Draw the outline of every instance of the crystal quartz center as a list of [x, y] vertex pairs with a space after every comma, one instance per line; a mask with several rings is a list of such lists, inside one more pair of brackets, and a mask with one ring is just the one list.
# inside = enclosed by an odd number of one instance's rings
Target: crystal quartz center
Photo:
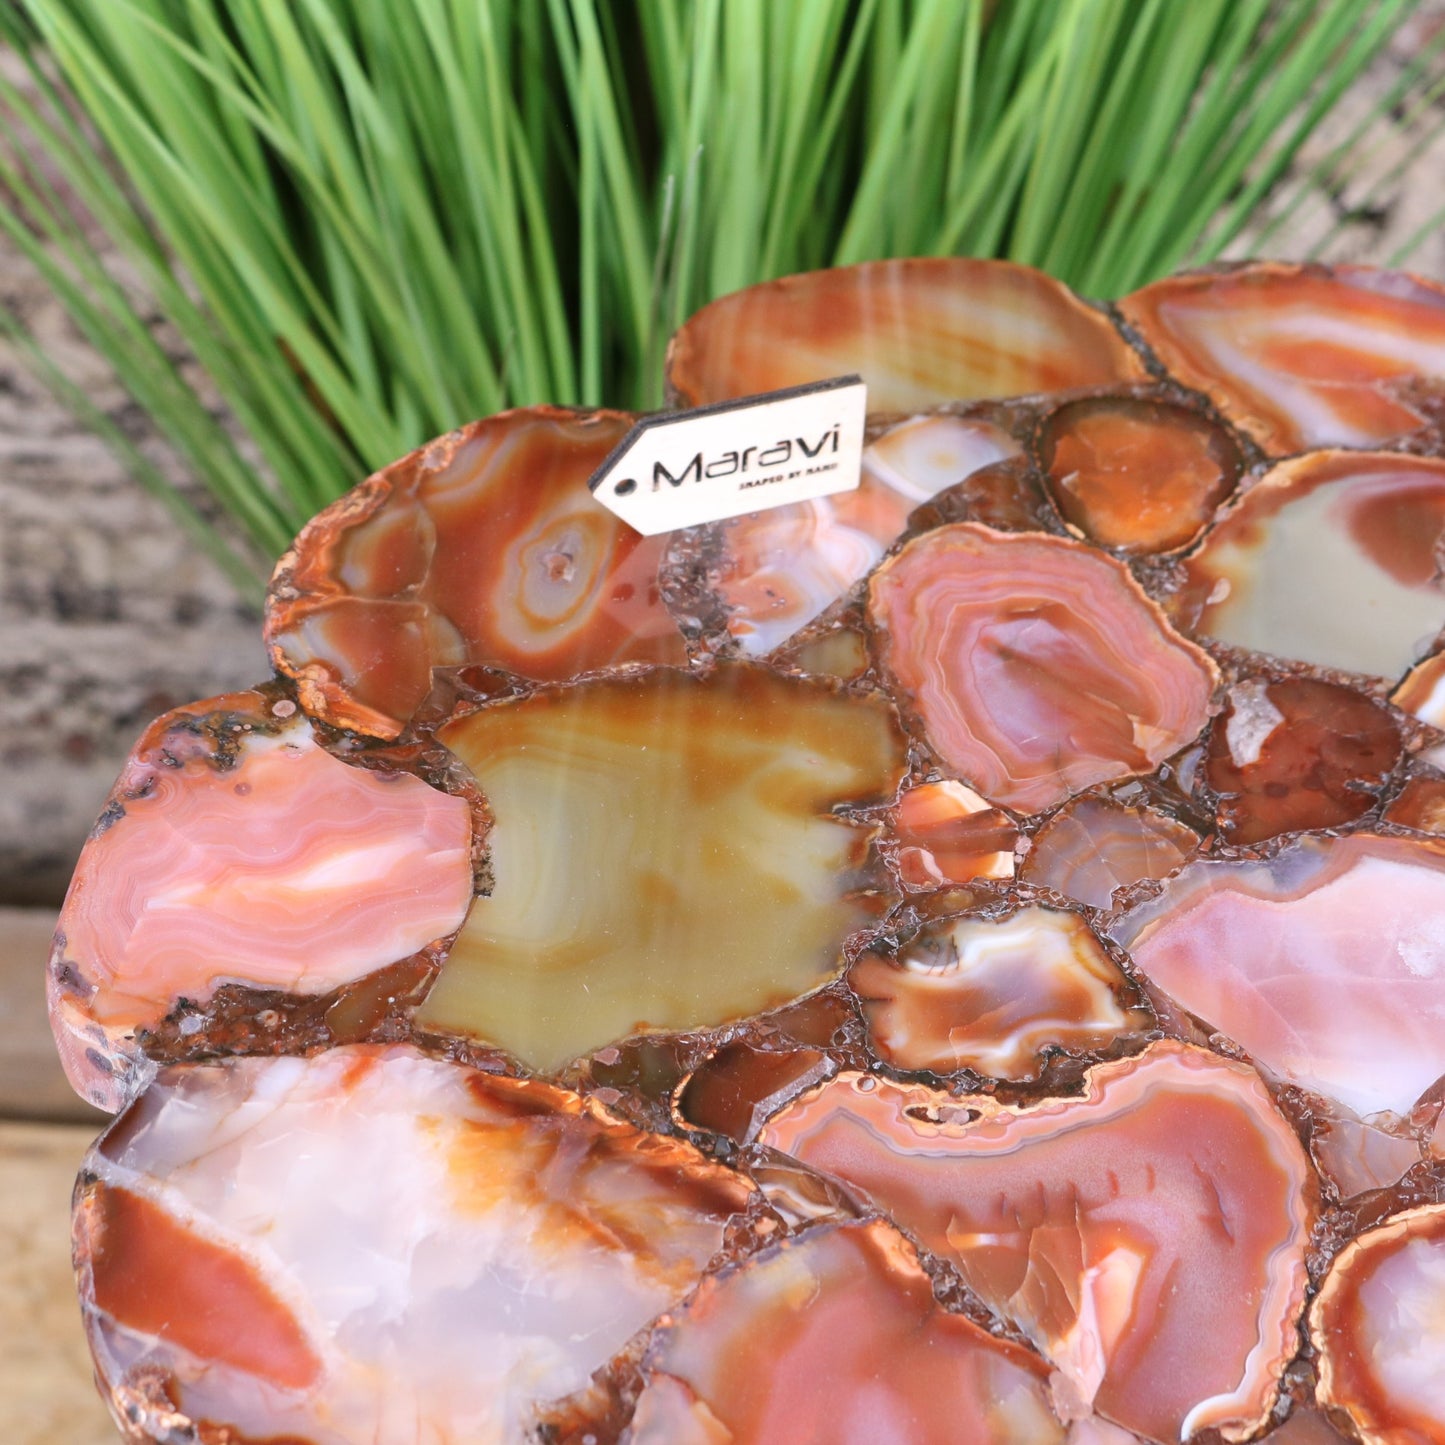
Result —
[[699, 405], [854, 373], [868, 383], [870, 412], [907, 412], [947, 402], [1006, 397], [1146, 380], [1142, 362], [1104, 316], [1045, 273], [1017, 264], [955, 258], [881, 261], [787, 277], [723, 297], [696, 313], [673, 338], [667, 360], [668, 383], [683, 405]]
[[1323, 452], [1281, 463], [1244, 494], [1188, 559], [1186, 584], [1171, 606], [1185, 626], [1232, 646], [1360, 674], [1395, 678], [1426, 652], [1445, 620], [1445, 588], [1437, 569], [1437, 548], [1445, 531], [1445, 460], [1396, 454]]
[[1122, 1001], [1129, 986], [1087, 925], [1076, 915], [1028, 906], [1004, 921], [965, 917], [925, 928], [890, 961], [869, 954], [853, 968], [848, 982], [865, 1006], [872, 1044], [880, 1056], [898, 1068], [946, 1073], [965, 1068], [987, 1077], [1024, 1081], [1037, 1078], [1049, 1051], [1085, 1052], [1104, 1047], [1123, 1035], [1148, 1029], [1153, 1020], [1147, 1011]]
[[1354, 834], [1345, 838], [1301, 838], [1263, 861], [1197, 860], [1165, 883], [1159, 897], [1134, 909], [1111, 931], [1147, 978], [1194, 1015], [1225, 1033], [1276, 1076], [1340, 1102], [1364, 1119], [1383, 1110], [1403, 1115], [1445, 1071], [1445, 849], [1435, 841]]
[[626, 434], [634, 418], [617, 412], [574, 413], [556, 407], [518, 409], [459, 429], [391, 465], [313, 519], [281, 563], [274, 581], [266, 635], [278, 670], [297, 680], [306, 706], [328, 721], [380, 736], [395, 736], [429, 693], [432, 668], [481, 663], [545, 681], [622, 663], [684, 661], [682, 637], [661, 601], [657, 572], [666, 538], [642, 538], [591, 499], [587, 479]]
[[831, 814], [834, 807], [890, 801], [905, 770], [904, 745], [890, 706], [880, 698], [846, 696], [825, 685], [733, 663], [704, 679], [668, 670], [497, 703], [447, 725], [439, 736], [473, 772], [492, 809], [490, 896], [478, 900], [418, 1018], [423, 1028], [481, 1036], [546, 1069], [642, 1028], [694, 1029], [745, 1016], [809, 991], [839, 969], [843, 941], [869, 917], [863, 899], [854, 896], [875, 826], [857, 826]]
[[209, 1439], [302, 1440], [311, 1445], [482, 1445], [525, 1438], [541, 1406], [579, 1391], [631, 1336], [693, 1286], [753, 1191], [745, 1180], [678, 1141], [643, 1134], [564, 1090], [540, 1082], [486, 1076], [399, 1045], [342, 1047], [313, 1058], [256, 1058], [168, 1069], [87, 1156], [78, 1197], [75, 1242], [90, 1341], [118, 1404], [152, 1439], [184, 1439], [190, 1421]]
[[825, 1445], [953, 1445], [960, 1441], [996, 1441], [1016, 1445], [1065, 1445], [1065, 1432], [1050, 1406], [1046, 1365], [1027, 1349], [994, 1337], [962, 1315], [943, 1312], [914, 1250], [896, 1230], [878, 1222], [815, 1228], [709, 1280], [654, 1336], [627, 1445]]
[[105, 1109], [118, 1109], [147, 1072], [133, 1034], [160, 1022], [177, 1003], [205, 1004], [222, 982], [319, 995], [402, 959], [457, 930], [473, 898], [469, 805], [409, 775], [352, 767], [325, 751], [296, 707], [252, 692], [230, 695], [167, 713], [149, 729], [129, 759], [100, 823], [83, 850], [61, 916], [47, 975], [51, 1014], [67, 1073], [78, 1092]]
[[1226, 415], [1274, 455], [1330, 446], [1370, 447], [1415, 432], [1437, 409], [1445, 379], [1445, 289], [1412, 276], [1349, 266], [1326, 268], [1266, 263], [1168, 278], [1144, 288], [1120, 302], [1120, 309], [1176, 378], [1210, 396]]
[[857, 1074], [842, 1074], [781, 1110], [759, 1138], [860, 1191], [930, 1251], [956, 1264], [969, 1288], [1024, 1331], [1056, 1369], [1054, 1396], [1065, 1416], [1099, 1415], [1155, 1441], [1177, 1441], [1209, 1428], [1238, 1441], [1264, 1427], [1282, 1371], [1298, 1350], [1297, 1321], [1306, 1297], [1305, 1252], [1314, 1215], [1314, 1175], [1297, 1139], [1252, 1068], [1167, 1040], [1133, 1058], [1097, 1065], [1087, 1075], [1084, 1095], [1013, 1109], [986, 1095], [960, 1096]]
[[1206, 654], [1177, 635], [1119, 562], [1066, 539], [1038, 534], [1009, 535], [973, 523], [942, 527], [913, 541], [875, 573], [870, 586], [869, 613], [879, 633], [882, 665], [914, 701], [929, 742], [943, 761], [993, 803], [1030, 813], [1048, 807], [1092, 784], [1146, 772], [1197, 735], [1206, 720], [1217, 671]]
[[1408, 1211], [1355, 1239], [1336, 1257], [1310, 1313], [1311, 1336], [1319, 1350], [1320, 1400], [1344, 1412], [1364, 1445], [1433, 1445], [1445, 1437], [1445, 1207], [1435, 1205]]
[[912, 509], [990, 464], [1018, 455], [1021, 447], [1006, 431], [986, 421], [944, 415], [912, 419], [888, 431], [865, 451], [863, 476], [856, 490], [741, 517], [721, 524], [721, 558], [713, 566], [714, 583], [728, 610], [728, 629], [743, 653], [755, 656], [770, 652], [822, 612], [876, 565], [889, 545], [903, 533]]
[[1184, 546], [1196, 537], [1235, 488], [1243, 466], [1239, 448], [1226, 431], [1197, 412], [1166, 402], [1129, 397], [1079, 400], [1062, 407], [1047, 421], [1039, 450], [1062, 518], [1091, 540], [1131, 555], [1164, 552]]

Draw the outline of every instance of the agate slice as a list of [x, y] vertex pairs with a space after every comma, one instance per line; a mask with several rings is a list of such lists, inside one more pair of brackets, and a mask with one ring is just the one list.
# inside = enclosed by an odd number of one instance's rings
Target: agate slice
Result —
[[1007, 397], [1146, 380], [1143, 364], [1103, 314], [1081, 301], [1061, 283], [1031, 268], [1006, 262], [952, 258], [880, 261], [783, 278], [725, 296], [697, 312], [672, 339], [667, 366], [668, 386], [683, 405], [698, 405], [858, 373], [869, 387], [868, 408], [875, 413], [908, 412], [950, 401]]
[[1064, 806], [1034, 835], [1020, 874], [1030, 884], [1051, 889], [1097, 910], [1112, 909], [1117, 893], [1145, 879], [1162, 879], [1180, 867], [1198, 849], [1201, 839], [1191, 828], [1157, 808], [1119, 801], [1107, 796], [1085, 795]]
[[1426, 652], [1445, 621], [1445, 586], [1438, 571], [1437, 552], [1445, 532], [1445, 460], [1383, 453], [1323, 452], [1280, 464], [1244, 495], [1188, 560], [1186, 585], [1171, 606], [1184, 625], [1228, 645], [1360, 674], [1394, 678]]
[[1120, 309], [1177, 379], [1211, 397], [1230, 420], [1252, 435], [1267, 451], [1276, 455], [1329, 446], [1372, 447], [1411, 434], [1436, 413], [1445, 375], [1445, 289], [1410, 275], [1350, 266], [1328, 268], [1265, 263], [1172, 277], [1144, 288], [1120, 302]]
[[1025, 812], [1040, 811], [1093, 784], [1148, 771], [1194, 738], [1205, 723], [1217, 673], [1207, 654], [1177, 635], [1121, 564], [1076, 542], [1040, 534], [1010, 534], [963, 522], [915, 538], [873, 576], [868, 600], [883, 666], [913, 700], [929, 742], [943, 762], [993, 803]]
[[1084, 1095], [1013, 1109], [986, 1095], [962, 1096], [845, 1073], [782, 1110], [759, 1138], [858, 1190], [928, 1249], [958, 1266], [965, 1282], [996, 1310], [1019, 1325], [1056, 1368], [1055, 1397], [1066, 1415], [1098, 1414], [1153, 1441], [1178, 1441], [1214, 1428], [1227, 1440], [1247, 1439], [1268, 1421], [1282, 1371], [1298, 1350], [1297, 1321], [1306, 1297], [1305, 1255], [1314, 1211], [1313, 1174], [1298, 1140], [1253, 1069], [1168, 1040], [1131, 1059], [1098, 1065], [1087, 1076]]
[[952, 883], [966, 883], [978, 878], [999, 879], [1013, 877], [1018, 830], [1010, 817], [958, 782], [945, 780], [913, 787], [904, 793], [892, 815], [892, 832], [898, 844], [896, 858], [901, 880], [909, 888], [929, 888]]
[[1036, 1079], [1051, 1052], [1083, 1053], [1105, 1047], [1127, 1033], [1147, 1029], [1152, 1021], [1146, 1010], [1125, 1005], [1129, 985], [1083, 920], [1074, 915], [1028, 906], [1007, 919], [960, 918], [924, 929], [890, 961], [867, 955], [851, 970], [849, 984], [863, 1003], [873, 1047], [882, 1058], [900, 1068], [946, 1073], [965, 1068], [987, 1077], [1023, 1081]]
[[645, 1382], [626, 1441], [630, 1445], [949, 1445], [966, 1441], [1021, 1445], [1065, 1445], [1065, 1432], [1050, 1406], [1046, 1365], [1023, 1347], [996, 1338], [962, 1315], [945, 1313], [935, 1301], [932, 1283], [909, 1244], [893, 1227], [878, 1223], [816, 1227], [703, 1284], [683, 1309], [657, 1332], [644, 1365]]
[[148, 730], [129, 759], [105, 813], [82, 853], [60, 919], [47, 977], [52, 1018], [68, 1075], [78, 1092], [104, 1109], [119, 1109], [147, 1073], [133, 1035], [159, 1022], [180, 1000], [203, 1006], [222, 982], [320, 995], [405, 958], [458, 929], [472, 900], [471, 819], [468, 804], [408, 775], [347, 765], [323, 749], [293, 702], [247, 691], [167, 713]]
[[1212, 519], [1216, 508], [1232, 494], [1244, 464], [1238, 447], [1227, 431], [1196, 411], [1164, 401], [1132, 397], [1080, 399], [1051, 414], [1041, 433], [1038, 452], [1056, 504], [1064, 520], [1089, 540], [1131, 555], [1164, 552], [1186, 546]]
[[1445, 1207], [1437, 1205], [1409, 1211], [1354, 1239], [1335, 1259], [1310, 1313], [1311, 1335], [1319, 1351], [1320, 1401], [1344, 1412], [1364, 1445], [1433, 1445], [1445, 1437]]
[[703, 678], [666, 670], [490, 705], [441, 729], [440, 738], [471, 768], [492, 810], [490, 896], [478, 900], [418, 1020], [425, 1029], [476, 1034], [545, 1069], [643, 1028], [685, 1029], [710, 1026], [780, 1004], [821, 984], [840, 967], [843, 940], [868, 920], [864, 901], [853, 896], [875, 827], [852, 826], [832, 810], [891, 799], [905, 770], [904, 746], [892, 710], [883, 699], [846, 696], [825, 685], [732, 663]]
[[744, 1180], [678, 1141], [643, 1134], [564, 1090], [537, 1082], [486, 1076], [400, 1046], [339, 1048], [314, 1058], [256, 1058], [168, 1069], [88, 1156], [77, 1201], [76, 1251], [87, 1330], [119, 1409], [152, 1438], [273, 1439], [332, 1445], [383, 1439], [390, 1445], [486, 1445], [525, 1438], [541, 1405], [580, 1390], [632, 1335], [691, 1289], [753, 1191]]
[[1430, 840], [1354, 835], [1346, 838], [1302, 838], [1262, 861], [1196, 861], [1166, 883], [1158, 898], [1131, 911], [1111, 932], [1147, 977], [1191, 1013], [1226, 1034], [1277, 1077], [1340, 1102], [1363, 1119], [1386, 1110], [1402, 1116], [1445, 1071], [1445, 846]]
[[743, 653], [756, 656], [772, 651], [843, 595], [881, 559], [887, 547], [904, 532], [910, 512], [919, 504], [991, 464], [1019, 454], [1019, 445], [1007, 432], [987, 421], [945, 415], [913, 419], [888, 431], [865, 451], [862, 481], [856, 490], [725, 521], [720, 528], [721, 557], [711, 568], [710, 579], [727, 606], [729, 631]]
[[1373, 807], [1402, 750], [1399, 729], [1387, 711], [1350, 689], [1306, 678], [1287, 678], [1279, 680], [1248, 679], [1228, 691], [1225, 710], [1213, 723], [1204, 774], [1219, 798], [1217, 813], [1221, 829], [1232, 842], [1250, 844], [1285, 832], [1334, 827], [1360, 818]]
[[306, 707], [327, 721], [378, 736], [395, 736], [428, 694], [433, 668], [477, 663], [540, 680], [560, 680], [585, 671], [638, 662], [681, 663], [685, 655], [681, 635], [662, 602], [657, 573], [666, 538], [642, 538], [592, 499], [586, 481], [628, 430], [634, 418], [617, 412], [577, 413], [539, 406], [513, 411], [459, 429], [389, 466], [312, 521], [277, 568], [268, 609], [267, 638], [277, 669], [296, 680]]

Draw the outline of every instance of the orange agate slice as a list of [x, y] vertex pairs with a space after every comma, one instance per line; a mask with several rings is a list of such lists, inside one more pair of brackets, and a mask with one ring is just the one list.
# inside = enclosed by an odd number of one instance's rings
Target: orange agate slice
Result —
[[879, 1056], [899, 1068], [945, 1073], [966, 1068], [984, 1076], [1021, 1081], [1036, 1079], [1051, 1053], [1084, 1053], [1151, 1026], [1150, 1013], [1125, 1001], [1129, 986], [1087, 925], [1076, 915], [1027, 906], [1008, 919], [960, 918], [927, 927], [900, 949], [894, 961], [870, 954], [854, 966], [848, 981], [863, 1003], [872, 1045]]
[[1160, 1041], [1135, 1058], [1097, 1065], [1086, 1076], [1084, 1095], [1012, 1109], [985, 1095], [962, 1096], [858, 1074], [842, 1074], [786, 1107], [759, 1138], [858, 1190], [928, 1249], [958, 1266], [966, 1283], [1002, 1315], [1018, 1323], [1056, 1369], [1055, 1398], [1072, 1414], [1097, 1413], [1152, 1440], [1177, 1441], [1214, 1428], [1227, 1440], [1245, 1440], [1267, 1424], [1283, 1368], [1295, 1356], [1307, 1282], [1305, 1258], [1315, 1211], [1315, 1178], [1297, 1138], [1250, 1067], [1173, 1041]]
[[1270, 453], [1280, 455], [1315, 447], [1373, 447], [1416, 431], [1437, 407], [1445, 373], [1445, 289], [1408, 274], [1352, 266], [1320, 267], [1263, 263], [1227, 270], [1182, 275], [1159, 281], [1123, 299], [1120, 308], [1176, 378], [1211, 397], [1230, 420], [1248, 432]]
[[1142, 363], [1106, 317], [1043, 272], [1009, 262], [955, 258], [880, 261], [787, 277], [723, 296], [695, 314], [674, 336], [668, 355], [668, 385], [683, 405], [699, 405], [856, 373], [868, 384], [870, 413], [908, 412], [950, 401], [1009, 397], [1147, 379]]
[[1227, 431], [1196, 411], [1161, 400], [1108, 396], [1071, 402], [1053, 413], [1043, 425], [1039, 456], [1061, 515], [1074, 528], [1094, 542], [1131, 555], [1170, 551], [1187, 545], [1210, 522], [1217, 507], [1233, 492], [1243, 465], [1239, 449]]
[[963, 1441], [1023, 1445], [1065, 1445], [1065, 1431], [1050, 1405], [1046, 1365], [1025, 1348], [993, 1336], [964, 1316], [943, 1312], [914, 1249], [894, 1228], [878, 1222], [816, 1227], [702, 1283], [695, 1295], [655, 1335], [644, 1366], [645, 1379], [627, 1439], [630, 1445], [828, 1445], [843, 1441], [872, 1445], [954, 1445]]
[[159, 719], [142, 738], [115, 787], [107, 810], [82, 854], [60, 918], [49, 971], [50, 1012], [70, 1080], [81, 1095], [112, 1111], [141, 1083], [146, 1070], [133, 1039], [136, 1030], [157, 1024], [180, 999], [203, 1005], [223, 982], [320, 995], [407, 957], [458, 929], [473, 898], [469, 804], [407, 774], [350, 767], [323, 749], [294, 703], [245, 692], [180, 709]]
[[625, 663], [684, 661], [684, 640], [662, 601], [657, 574], [667, 538], [642, 538], [592, 499], [587, 480], [629, 429], [632, 416], [537, 407], [516, 410], [465, 426], [389, 466], [313, 519], [278, 566], [269, 601], [266, 634], [276, 668], [296, 680], [305, 707], [324, 720], [377, 736], [396, 736], [430, 691], [432, 669], [476, 663], [546, 682]]
[[1010, 534], [964, 522], [916, 538], [872, 577], [869, 606], [884, 667], [911, 696], [929, 741], [945, 765], [995, 804], [1029, 813], [1050, 807], [1087, 786], [1149, 771], [1196, 736], [1205, 723], [1218, 672], [1206, 654], [1176, 634], [1121, 563], [1073, 541], [1040, 534]]

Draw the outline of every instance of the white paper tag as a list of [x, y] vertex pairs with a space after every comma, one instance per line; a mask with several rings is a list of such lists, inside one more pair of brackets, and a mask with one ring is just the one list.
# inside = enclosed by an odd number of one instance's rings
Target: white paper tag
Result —
[[661, 414], [638, 421], [588, 482], [596, 499], [638, 532], [652, 535], [855, 489], [860, 481], [866, 410], [866, 385], [855, 375], [671, 414]]

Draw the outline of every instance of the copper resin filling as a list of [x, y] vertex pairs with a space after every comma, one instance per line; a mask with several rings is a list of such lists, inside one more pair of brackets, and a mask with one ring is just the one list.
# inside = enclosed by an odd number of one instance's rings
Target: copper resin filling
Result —
[[75, 1199], [76, 1271], [99, 1383], [127, 1440], [215, 1445], [1214, 1445], [1445, 1442], [1445, 585], [1445, 452], [1436, 402], [1445, 378], [1445, 293], [1390, 272], [1258, 264], [1178, 276], [1102, 309], [1024, 266], [938, 260], [882, 262], [772, 282], [707, 306], [672, 341], [670, 394], [695, 405], [857, 372], [873, 408], [858, 490], [644, 540], [594, 502], [585, 484], [632, 418], [538, 406], [473, 423], [397, 462], [313, 519], [276, 571], [265, 625], [276, 677], [164, 716], [143, 735], [81, 857], [47, 971], [55, 1037], [75, 1088], [119, 1117], [86, 1157]]

